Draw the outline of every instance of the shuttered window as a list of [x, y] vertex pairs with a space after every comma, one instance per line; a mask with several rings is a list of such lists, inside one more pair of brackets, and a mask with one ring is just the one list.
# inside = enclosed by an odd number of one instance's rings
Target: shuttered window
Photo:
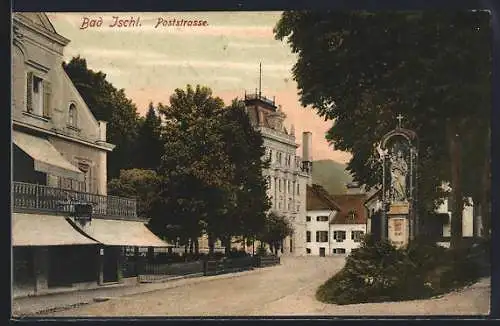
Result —
[[26, 108], [27, 112], [32, 112], [33, 110], [33, 74], [32, 72], [28, 72], [27, 74], [27, 78], [26, 101]]
[[52, 94], [51, 87], [51, 83], [47, 81], [43, 81], [43, 116], [46, 117], [50, 117], [51, 115], [51, 100]]

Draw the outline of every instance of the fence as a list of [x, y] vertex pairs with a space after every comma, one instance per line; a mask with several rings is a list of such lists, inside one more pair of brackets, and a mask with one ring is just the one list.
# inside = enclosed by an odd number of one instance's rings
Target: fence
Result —
[[280, 263], [280, 257], [274, 256], [255, 256], [254, 259], [254, 267], [258, 267], [259, 268], [272, 266], [281, 264]]
[[141, 266], [139, 274], [139, 281], [145, 283], [165, 280], [178, 276], [207, 276], [251, 270], [256, 267], [259, 268], [280, 265], [280, 258], [275, 256], [256, 256], [254, 257], [248, 256], [246, 257], [217, 259], [209, 260], [200, 260], [192, 262], [159, 264], [147, 263]]
[[139, 277], [139, 281], [144, 283], [162, 280], [178, 276], [195, 275], [203, 275], [204, 270], [204, 266], [203, 261], [196, 261], [192, 262], [181, 263], [165, 264], [153, 264], [147, 263], [142, 266]]
[[107, 196], [66, 189], [27, 183], [17, 182], [13, 182], [12, 193], [13, 191], [13, 205], [14, 209], [34, 210], [38, 211], [57, 212], [65, 212], [69, 213], [74, 211], [74, 204], [79, 203], [92, 204], [93, 215], [100, 216], [112, 216], [126, 218], [136, 218], [136, 200], [134, 199], [111, 196]]
[[253, 258], [249, 256], [248, 257], [234, 258], [225, 259], [217, 261], [213, 260], [205, 261], [204, 268], [204, 275], [208, 276], [209, 275], [214, 275], [226, 273], [229, 273], [253, 269]]

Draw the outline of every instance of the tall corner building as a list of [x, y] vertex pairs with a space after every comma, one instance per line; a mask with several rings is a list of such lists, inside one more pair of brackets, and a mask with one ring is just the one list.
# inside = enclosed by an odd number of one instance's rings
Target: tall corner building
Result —
[[286, 115], [282, 112], [281, 107], [276, 106], [275, 101], [265, 97], [256, 92], [255, 94], [245, 94], [245, 104], [247, 112], [253, 125], [262, 135], [266, 152], [265, 157], [270, 159], [270, 167], [263, 172], [268, 182], [268, 192], [272, 205], [271, 210], [286, 217], [291, 223], [294, 231], [293, 235], [283, 240], [282, 251], [283, 255], [293, 255], [297, 256], [306, 255], [306, 186], [312, 184], [312, 132], [303, 132], [302, 147], [302, 157], [296, 155], [299, 146], [296, 142], [295, 133], [293, 125], [288, 131], [284, 126]]

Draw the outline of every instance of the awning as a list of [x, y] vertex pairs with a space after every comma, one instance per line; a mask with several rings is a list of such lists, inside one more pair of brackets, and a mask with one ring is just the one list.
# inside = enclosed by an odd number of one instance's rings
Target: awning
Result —
[[[127, 246], [150, 247], [170, 247], [172, 245], [165, 242], [152, 233], [145, 225], [143, 222], [137, 221], [114, 220], [98, 219], [91, 219], [93, 220], [81, 227], [81, 230], [90, 237], [103, 244], [111, 246]], [[79, 227], [81, 226], [77, 223], [75, 223]]]
[[12, 242], [13, 246], [45, 246], [68, 245], [94, 245], [98, 243], [81, 234], [71, 226], [64, 216], [50, 215], [28, 214], [14, 213], [12, 216]]
[[34, 170], [80, 181], [84, 181], [84, 174], [76, 167], [66, 160], [58, 150], [46, 139], [34, 136], [17, 131], [13, 131], [12, 134], [13, 143], [17, 146], [34, 160]]

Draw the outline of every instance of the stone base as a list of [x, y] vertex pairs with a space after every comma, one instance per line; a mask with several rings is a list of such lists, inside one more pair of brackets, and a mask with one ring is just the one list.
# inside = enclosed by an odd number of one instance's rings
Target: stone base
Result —
[[407, 215], [388, 215], [388, 238], [391, 243], [395, 246], [399, 248], [404, 247], [409, 244], [409, 220]]

